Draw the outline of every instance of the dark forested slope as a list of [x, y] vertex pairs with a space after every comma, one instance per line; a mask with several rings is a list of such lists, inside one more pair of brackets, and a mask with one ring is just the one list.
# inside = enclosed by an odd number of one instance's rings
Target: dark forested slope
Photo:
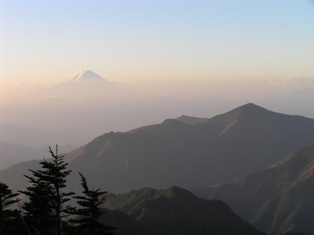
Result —
[[172, 187], [164, 190], [155, 190], [150, 188], [146, 188], [115, 196], [115, 195], [109, 196], [107, 200], [107, 207], [124, 213], [135, 219], [152, 235], [156, 234], [171, 235], [205, 235], [209, 234], [230, 235], [246, 234], [255, 235], [261, 235], [265, 234], [257, 230], [251, 225], [244, 221], [231, 210], [227, 205], [220, 201], [216, 200], [210, 201], [196, 197], [191, 193], [183, 189], [176, 187]]
[[206, 189], [193, 191], [197, 194], [211, 199], [215, 198], [225, 201], [238, 214], [249, 221], [258, 228], [275, 234], [287, 232], [291, 230], [304, 232], [307, 234], [314, 234], [313, 220], [314, 216], [314, 147], [306, 147], [298, 150], [289, 154], [283, 159], [269, 168], [259, 172], [251, 174], [239, 180], [232, 183], [216, 185]]

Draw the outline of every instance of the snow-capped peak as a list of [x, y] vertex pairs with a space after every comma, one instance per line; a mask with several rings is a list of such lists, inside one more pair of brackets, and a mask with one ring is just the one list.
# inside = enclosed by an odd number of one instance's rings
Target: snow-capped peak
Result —
[[69, 82], [91, 82], [91, 81], [95, 82], [99, 81], [106, 82], [106, 80], [99, 75], [90, 70], [82, 70], [73, 77]]

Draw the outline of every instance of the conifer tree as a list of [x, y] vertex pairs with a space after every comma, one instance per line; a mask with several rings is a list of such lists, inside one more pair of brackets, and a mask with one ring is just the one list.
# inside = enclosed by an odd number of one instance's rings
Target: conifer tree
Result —
[[[52, 193], [53, 191], [50, 185], [46, 182], [40, 179], [35, 177], [26, 176], [24, 177], [28, 178], [31, 185], [27, 187], [25, 191], [19, 191], [27, 196], [28, 196], [28, 201], [24, 203], [23, 208], [24, 213], [23, 216], [27, 226], [31, 234], [35, 234], [40, 235], [48, 234], [52, 231], [55, 230], [56, 224], [54, 220], [54, 216], [52, 202]], [[32, 170], [29, 171], [33, 172]]]
[[63, 192], [63, 190], [66, 186], [66, 178], [72, 171], [66, 169], [68, 164], [64, 161], [63, 156], [58, 155], [58, 146], [56, 146], [56, 152], [53, 152], [49, 146], [49, 152], [53, 160], [49, 161], [45, 159], [40, 162], [41, 168], [40, 170], [29, 170], [32, 174], [32, 176], [25, 175], [31, 184], [25, 191], [19, 191], [21, 192], [29, 197], [29, 201], [24, 204], [23, 208], [25, 212], [25, 217], [30, 224], [31, 228], [38, 234], [49, 234], [49, 231], [53, 231], [54, 234], [63, 235], [62, 226], [62, 218], [69, 215], [71, 208], [65, 204], [70, 200], [70, 196], [75, 194], [71, 192]]
[[76, 209], [75, 213], [78, 217], [75, 219], [73, 219], [69, 222], [75, 223], [79, 229], [80, 233], [78, 234], [94, 235], [98, 235], [113, 234], [114, 228], [103, 224], [98, 221], [99, 217], [104, 213], [99, 206], [105, 202], [105, 198], [106, 197], [102, 196], [108, 192], [102, 191], [99, 189], [95, 190], [88, 187], [86, 179], [81, 173], [79, 173], [81, 177], [81, 184], [83, 188], [83, 194], [85, 195], [73, 197], [78, 200], [77, 203], [80, 207], [79, 209]]
[[10, 220], [15, 219], [18, 215], [18, 211], [10, 208], [21, 199], [16, 198], [20, 194], [16, 193], [12, 193], [12, 190], [5, 184], [1, 182], [0, 183], [0, 235], [4, 234], [4, 230], [6, 229], [6, 223]]

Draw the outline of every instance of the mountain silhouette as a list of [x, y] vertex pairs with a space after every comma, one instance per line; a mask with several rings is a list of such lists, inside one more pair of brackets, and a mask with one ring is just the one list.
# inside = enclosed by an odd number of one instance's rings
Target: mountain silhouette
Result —
[[[227, 182], [238, 179], [243, 176], [268, 167], [279, 160], [286, 154], [298, 148], [313, 144], [314, 134], [314, 120], [304, 117], [287, 115], [273, 112], [253, 104], [246, 104], [224, 114], [219, 115], [197, 124], [186, 124], [183, 120], [169, 119], [159, 124], [142, 127], [126, 132], [110, 132], [96, 138], [87, 144], [67, 154], [65, 158], [73, 172], [69, 180], [71, 186], [79, 185], [77, 172], [81, 172], [90, 180], [91, 184], [105, 189], [110, 192], [117, 193], [125, 192], [143, 187], [166, 188], [174, 185], [186, 188], [204, 187], [219, 183]], [[12, 189], [24, 187], [26, 183], [23, 174], [27, 174], [27, 168], [21, 163], [0, 172], [0, 176]], [[16, 175], [20, 175], [20, 181]]]
[[[198, 198], [188, 191], [177, 187], [172, 187], [167, 189], [159, 190], [148, 188], [144, 188], [140, 190], [134, 190], [128, 193], [117, 195], [109, 195], [107, 198], [106, 207], [112, 210], [123, 212], [137, 221], [146, 229], [147, 233], [143, 234], [186, 235], [192, 234], [199, 235], [212, 234], [235, 235], [239, 234], [261, 235], [265, 234], [258, 231], [251, 225], [243, 220], [238, 216], [224, 203], [218, 200], [213, 200], [209, 201], [204, 199]], [[128, 227], [125, 223], [123, 228]]]
[[313, 186], [314, 180], [314, 146], [312, 147], [305, 147], [290, 153], [280, 161], [265, 170], [251, 174], [241, 179], [231, 183], [215, 185], [209, 188], [194, 190], [197, 195], [209, 198], [215, 198], [225, 201], [234, 211], [260, 229], [267, 232], [274, 234], [286, 233], [292, 230], [299, 231], [309, 234], [314, 234], [313, 220], [314, 214], [314, 204], [313, 200], [314, 196], [314, 190]]

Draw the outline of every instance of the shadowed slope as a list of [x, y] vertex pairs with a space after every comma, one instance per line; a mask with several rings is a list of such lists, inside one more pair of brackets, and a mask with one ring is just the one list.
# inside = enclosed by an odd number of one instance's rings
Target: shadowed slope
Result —
[[183, 235], [193, 234], [198, 235], [213, 234], [233, 235], [248, 234], [252, 235], [257, 234], [263, 234], [234, 214], [228, 206], [222, 202], [217, 200], [209, 201], [197, 197], [185, 190], [177, 187], [173, 187], [165, 190], [156, 190], [147, 188], [115, 196], [113, 195], [108, 198], [107, 206], [111, 209], [119, 210], [125, 213], [151, 229], [151, 234], [155, 234], [174, 235], [178, 234]]
[[275, 164], [271, 167], [263, 171], [249, 175], [233, 183], [216, 185], [202, 192], [194, 191], [198, 194], [210, 198], [217, 198], [226, 202], [240, 215], [251, 222], [260, 229], [276, 234], [290, 231], [291, 230], [306, 232], [308, 234], [314, 234], [313, 220], [314, 214], [314, 204], [313, 200], [314, 196], [314, 146], [307, 148], [303, 148], [286, 156], [283, 160]]

